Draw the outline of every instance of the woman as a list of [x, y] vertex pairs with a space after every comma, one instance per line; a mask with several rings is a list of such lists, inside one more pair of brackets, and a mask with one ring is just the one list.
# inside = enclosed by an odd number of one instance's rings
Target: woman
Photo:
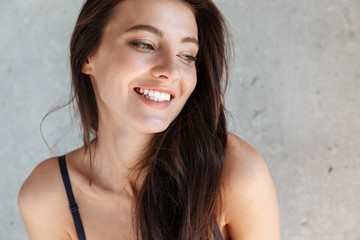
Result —
[[[78, 19], [71, 41], [71, 64], [74, 95], [82, 121], [85, 146], [59, 158], [51, 158], [39, 164], [25, 182], [19, 194], [19, 205], [30, 239], [86, 239], [123, 239], [262, 239], [271, 240], [280, 238], [276, 195], [269, 172], [261, 156], [244, 141], [226, 131], [222, 94], [226, 73], [226, 28], [221, 14], [210, 0], [88, 0], [84, 5]], [[70, 201], [70, 212], [67, 207]]]

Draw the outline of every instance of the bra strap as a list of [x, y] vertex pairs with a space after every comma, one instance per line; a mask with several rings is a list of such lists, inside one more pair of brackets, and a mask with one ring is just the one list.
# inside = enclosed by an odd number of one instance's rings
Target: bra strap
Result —
[[72, 189], [69, 176], [65, 159], [65, 155], [58, 157], [58, 159], [59, 165], [63, 181], [67, 195], [69, 203], [70, 210], [74, 221], [77, 233], [79, 240], [86, 240], [85, 235], [82, 223], [79, 212], [78, 206], [75, 200]]
[[217, 223], [215, 219], [214, 222], [213, 229], [213, 233], [216, 238], [216, 240], [223, 240], [222, 236]]

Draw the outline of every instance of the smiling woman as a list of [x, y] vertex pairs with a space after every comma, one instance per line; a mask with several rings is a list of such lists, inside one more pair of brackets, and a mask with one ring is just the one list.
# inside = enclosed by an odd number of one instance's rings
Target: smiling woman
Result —
[[[122, 129], [131, 130], [135, 128], [144, 133], [152, 133], [164, 131], [180, 112], [196, 85], [196, 69], [195, 62], [190, 59], [195, 58], [198, 51], [197, 36], [197, 24], [193, 13], [188, 6], [179, 1], [145, 1], [140, 4], [136, 1], [123, 1], [115, 8], [116, 16], [105, 28], [103, 38], [96, 52], [90, 55], [83, 67], [82, 72], [89, 76], [94, 87], [97, 105], [104, 123], [113, 122], [117, 125], [121, 125]], [[140, 96], [135, 89], [147, 89], [149, 98]], [[171, 95], [170, 101], [158, 101], [162, 93]], [[173, 19], [174, 13], [178, 17]], [[103, 127], [100, 122], [99, 128]], [[103, 132], [100, 128], [98, 132]]]
[[280, 239], [278, 213], [276, 196], [270, 175], [262, 158], [256, 151], [242, 140], [227, 132], [223, 103], [223, 92], [227, 79], [227, 32], [224, 18], [211, 0], [87, 0], [83, 6], [73, 33], [70, 45], [73, 94], [72, 99], [76, 101], [82, 122], [84, 146], [63, 156], [48, 159], [39, 164], [25, 182], [19, 193], [19, 205], [30, 239], [140, 239], [144, 240], [193, 239]]

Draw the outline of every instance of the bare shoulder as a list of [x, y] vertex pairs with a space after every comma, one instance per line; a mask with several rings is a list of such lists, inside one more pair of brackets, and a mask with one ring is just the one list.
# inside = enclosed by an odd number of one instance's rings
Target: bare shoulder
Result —
[[19, 209], [24, 221], [30, 239], [71, 239], [65, 230], [68, 216], [65, 212], [68, 205], [66, 195], [62, 181], [57, 158], [51, 158], [42, 162], [36, 167], [23, 184], [18, 195], [18, 203]]
[[262, 156], [250, 145], [242, 139], [235, 135], [228, 132], [228, 142], [226, 154], [226, 158], [224, 168], [224, 181], [229, 185], [236, 188], [239, 187], [243, 188], [246, 187], [251, 187], [251, 185], [257, 181], [269, 176], [268, 168]]
[[255, 239], [259, 240], [264, 239], [271, 240], [280, 239], [278, 207], [276, 193], [271, 176], [266, 163], [263, 158], [255, 149], [242, 139], [230, 133], [229, 132], [227, 150], [222, 179], [223, 181], [222, 207], [229, 235], [233, 239]]

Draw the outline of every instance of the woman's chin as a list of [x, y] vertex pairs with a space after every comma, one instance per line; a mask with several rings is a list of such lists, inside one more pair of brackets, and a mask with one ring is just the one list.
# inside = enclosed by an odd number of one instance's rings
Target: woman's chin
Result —
[[150, 125], [146, 127], [143, 126], [142, 129], [143, 132], [150, 134], [154, 134], [159, 133], [164, 131], [168, 128], [169, 124], [163, 125]]
[[169, 126], [171, 122], [170, 121], [166, 121], [156, 120], [152, 119], [151, 121], [142, 121], [142, 123], [138, 124], [138, 127], [136, 128], [140, 129], [138, 130], [144, 133], [153, 134], [159, 133], [165, 131]]

